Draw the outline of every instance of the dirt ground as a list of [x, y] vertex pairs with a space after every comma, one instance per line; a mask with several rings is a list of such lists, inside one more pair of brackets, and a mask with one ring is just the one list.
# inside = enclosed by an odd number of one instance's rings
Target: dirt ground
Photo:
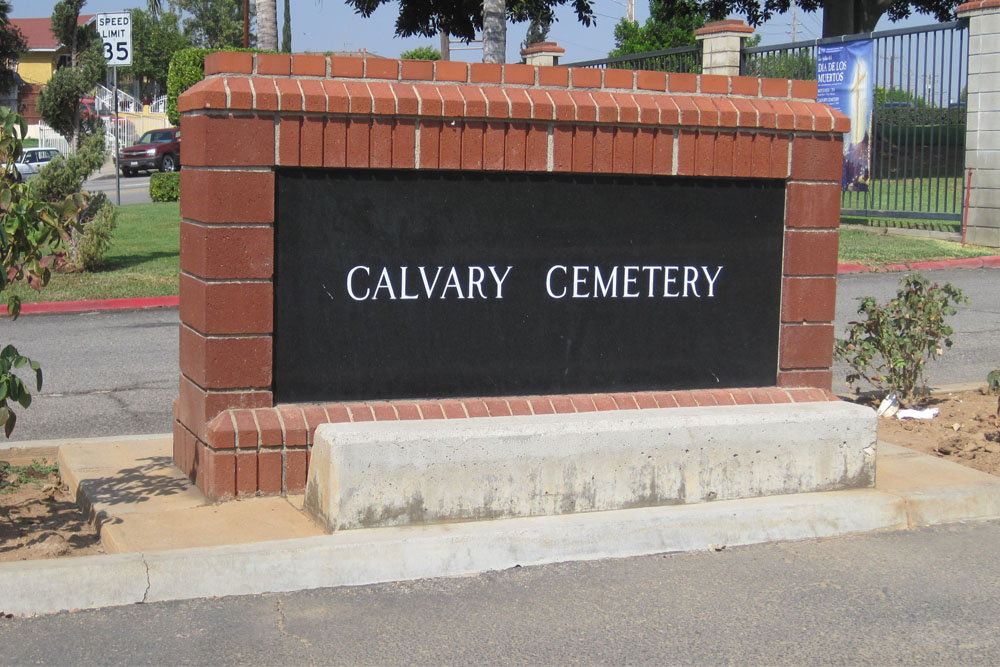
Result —
[[983, 389], [945, 394], [935, 394], [925, 400], [920, 407], [937, 407], [941, 411], [933, 420], [900, 420], [895, 417], [879, 417], [878, 436], [881, 440], [913, 449], [996, 475], [1000, 475], [1000, 423], [997, 416], [997, 396], [989, 394]]
[[[10, 461], [19, 468], [4, 471], [0, 480], [0, 562], [98, 554], [104, 553], [98, 534], [80, 510], [59, 477], [58, 471], [48, 471], [46, 465], [41, 473], [36, 469], [25, 469], [31, 462]], [[12, 479], [16, 474], [22, 481]]]
[[[58, 471], [37, 475], [30, 472], [20, 484], [10, 485], [10, 474], [0, 480], [0, 562], [97, 554], [104, 553], [97, 533], [79, 509], [58, 476]], [[932, 420], [900, 420], [894, 417], [879, 417], [878, 436], [880, 440], [904, 446], [1000, 476], [1000, 421], [997, 417], [997, 397], [982, 390], [935, 395], [925, 400], [921, 407], [938, 407], [941, 413]], [[24, 466], [26, 462], [10, 462]]]

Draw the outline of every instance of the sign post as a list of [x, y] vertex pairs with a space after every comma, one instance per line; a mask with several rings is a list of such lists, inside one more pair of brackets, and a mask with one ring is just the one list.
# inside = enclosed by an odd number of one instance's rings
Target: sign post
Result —
[[117, 205], [121, 206], [120, 182], [119, 110], [118, 105], [118, 67], [132, 65], [132, 28], [130, 11], [97, 14], [97, 29], [102, 41], [103, 52], [107, 65], [114, 68], [113, 96], [114, 120], [116, 193]]

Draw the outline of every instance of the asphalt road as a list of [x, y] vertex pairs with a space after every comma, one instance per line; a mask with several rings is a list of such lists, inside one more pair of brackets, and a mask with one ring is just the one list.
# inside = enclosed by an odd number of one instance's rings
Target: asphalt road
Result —
[[996, 575], [996, 555], [1000, 550], [1000, 522], [991, 522], [704, 552], [518, 568], [473, 576], [357, 587], [136, 605], [27, 619], [0, 619], [1, 662], [8, 665], [89, 664], [115, 665], [514, 664], [543, 665], [587, 664], [796, 665], [857, 664], [892, 665], [994, 665], [1000, 662], [1000, 579]]
[[[121, 200], [121, 205], [125, 205], [152, 202], [149, 193], [149, 174], [140, 171], [140, 175], [128, 178], [123, 176], [120, 178]], [[103, 176], [85, 182], [83, 188], [89, 192], [104, 192], [112, 202], [117, 203], [116, 182], [113, 172], [110, 176]]]
[[[43, 390], [29, 409], [18, 411], [23, 418], [10, 439], [19, 441], [71, 437], [159, 433], [169, 433], [172, 427], [172, 405], [178, 387], [178, 311], [172, 308], [141, 311], [114, 311], [53, 315], [24, 315], [16, 322], [0, 319], [0, 343], [14, 343], [22, 353], [40, 362], [45, 376]], [[974, 382], [984, 383], [987, 372], [1000, 366], [1000, 269], [937, 271], [930, 274], [937, 282], [950, 282], [963, 289], [972, 301], [953, 318], [955, 346], [929, 365], [927, 376], [932, 385]], [[847, 322], [856, 314], [858, 297], [869, 295], [885, 300], [894, 294], [901, 274], [856, 274], [838, 278], [837, 334], [842, 335]], [[845, 391], [846, 365], [836, 366], [834, 390]]]

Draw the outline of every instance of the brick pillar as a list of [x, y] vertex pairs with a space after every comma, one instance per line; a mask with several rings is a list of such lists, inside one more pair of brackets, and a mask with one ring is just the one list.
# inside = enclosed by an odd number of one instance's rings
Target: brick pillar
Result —
[[553, 66], [559, 64], [559, 58], [565, 53], [565, 49], [559, 46], [554, 42], [538, 42], [530, 45], [521, 51], [520, 54], [525, 64], [536, 66]]
[[741, 20], [725, 20], [709, 23], [695, 31], [695, 39], [702, 42], [702, 61], [704, 74], [716, 74], [728, 76], [739, 76], [742, 45], [742, 40], [753, 34], [754, 30]]
[[958, 16], [969, 19], [969, 69], [967, 95], [966, 168], [972, 170], [972, 186], [969, 195], [968, 225], [966, 238], [969, 243], [1000, 248], [1000, 51], [995, 47], [1000, 36], [1000, 0], [975, 0], [961, 5], [957, 9]]

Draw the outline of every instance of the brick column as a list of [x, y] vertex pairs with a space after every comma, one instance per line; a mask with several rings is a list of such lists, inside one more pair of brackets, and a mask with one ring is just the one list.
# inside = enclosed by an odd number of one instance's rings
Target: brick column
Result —
[[559, 64], [559, 58], [565, 53], [565, 49], [559, 46], [554, 42], [540, 42], [529, 45], [520, 52], [524, 63], [535, 66], [551, 66]]
[[754, 30], [741, 20], [724, 20], [710, 23], [695, 31], [695, 39], [702, 42], [702, 71], [706, 74], [715, 74], [729, 76], [738, 76], [740, 72], [742, 45], [742, 40], [753, 34]]
[[1000, 37], [1000, 0], [975, 0], [961, 5], [957, 9], [958, 16], [969, 20], [969, 69], [967, 95], [966, 168], [972, 170], [972, 184], [969, 200], [967, 239], [970, 243], [1000, 248], [1000, 50], [996, 46]]

